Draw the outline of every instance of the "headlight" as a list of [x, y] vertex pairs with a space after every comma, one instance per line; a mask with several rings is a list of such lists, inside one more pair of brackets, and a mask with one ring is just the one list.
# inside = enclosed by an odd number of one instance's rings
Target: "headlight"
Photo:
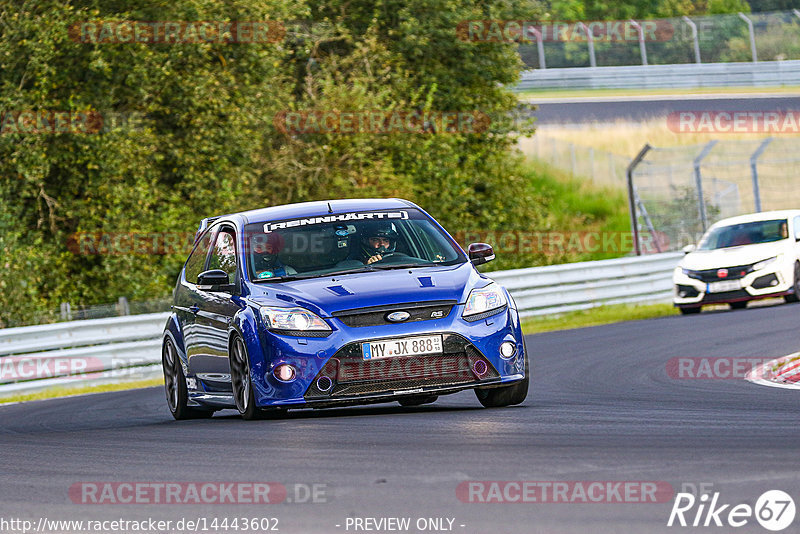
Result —
[[687, 276], [691, 276], [693, 273], [693, 271], [689, 269], [683, 268], [681, 268], [682, 275], [683, 274]]
[[485, 287], [478, 289], [473, 289], [468, 296], [464, 311], [462, 316], [466, 318], [505, 307], [507, 304], [507, 299], [501, 287], [497, 284], [493, 282]]
[[764, 268], [778, 259], [777, 255], [776, 257], [769, 258], [758, 262], [753, 265], [752, 270], [755, 271], [760, 270]]
[[302, 308], [261, 307], [260, 310], [261, 316], [268, 328], [272, 330], [282, 331], [303, 332], [330, 332], [331, 329], [326, 322], [314, 313]]

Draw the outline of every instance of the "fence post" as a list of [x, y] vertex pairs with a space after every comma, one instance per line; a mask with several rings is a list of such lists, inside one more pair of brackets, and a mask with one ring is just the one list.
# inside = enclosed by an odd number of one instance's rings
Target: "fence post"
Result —
[[757, 167], [757, 160], [763, 153], [773, 138], [769, 137], [763, 141], [750, 157], [750, 162], [754, 199], [754, 203], [756, 212], [762, 212]]
[[66, 302], [62, 302], [60, 305], [60, 316], [63, 321], [68, 321], [72, 320], [72, 316], [70, 303]]
[[591, 67], [596, 67], [596, 60], [594, 46], [593, 37], [593, 33], [589, 29], [582, 21], [577, 24], [583, 29], [587, 36], [590, 64]]
[[589, 151], [589, 161], [590, 159], [589, 168], [591, 181], [594, 183], [595, 182], [594, 161], [594, 148], [590, 146]]
[[712, 140], [702, 149], [700, 153], [695, 159], [693, 163], [694, 167], [694, 173], [697, 191], [698, 195], [699, 213], [701, 220], [703, 234], [706, 231], [708, 224], [702, 185], [702, 180], [700, 168], [702, 160], [704, 159], [717, 143], [717, 140]]
[[636, 211], [636, 203], [633, 184], [633, 173], [635, 169], [643, 159], [647, 152], [652, 148], [647, 142], [628, 166], [626, 171], [629, 207], [631, 222], [631, 230], [633, 234], [634, 249], [637, 256], [641, 255], [641, 246], [639, 236], [638, 225]]
[[683, 20], [691, 27], [692, 33], [693, 43], [696, 63], [701, 64], [701, 58], [699, 46], [699, 41], [697, 27], [695, 23], [687, 16], [682, 16]]
[[577, 171], [576, 164], [577, 166], [576, 159], [576, 155], [575, 146], [573, 143], [569, 143], [570, 150], [571, 168], [571, 173], [573, 177], [576, 176]]
[[543, 40], [541, 32], [535, 27], [529, 26], [529, 30], [535, 35], [537, 43], [538, 58], [539, 62], [539, 66], [542, 70], [546, 70], [545, 56], [543, 44]]
[[642, 29], [640, 24], [633, 19], [629, 19], [632, 25], [637, 31], [640, 50], [641, 59], [644, 66], [648, 65], [647, 55], [643, 29]]
[[754, 63], [758, 61], [757, 56], [757, 52], [754, 35], [754, 28], [751, 19], [744, 15], [744, 14], [739, 11], [738, 16], [747, 23], [749, 32], [750, 48], [751, 48], [752, 60]]
[[118, 308], [118, 314], [121, 316], [125, 316], [130, 315], [130, 310], [128, 301], [126, 297], [122, 296], [123, 297], [119, 297], [117, 306]]

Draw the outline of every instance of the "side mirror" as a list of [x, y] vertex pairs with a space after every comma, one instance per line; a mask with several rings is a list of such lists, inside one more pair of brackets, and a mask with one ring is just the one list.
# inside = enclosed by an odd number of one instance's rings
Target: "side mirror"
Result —
[[472, 264], [477, 266], [488, 262], [496, 258], [492, 247], [485, 243], [471, 243], [468, 248], [468, 255]]
[[796, 242], [800, 241], [800, 228], [798, 228], [795, 232], [795, 238]]
[[696, 245], [692, 244], [689, 244], [682, 248], [682, 251], [686, 254], [688, 254], [696, 250]]
[[199, 274], [197, 284], [199, 289], [213, 292], [218, 291], [228, 291], [232, 290], [233, 286], [230, 282], [228, 274], [224, 271], [220, 269], [214, 269], [203, 272]]

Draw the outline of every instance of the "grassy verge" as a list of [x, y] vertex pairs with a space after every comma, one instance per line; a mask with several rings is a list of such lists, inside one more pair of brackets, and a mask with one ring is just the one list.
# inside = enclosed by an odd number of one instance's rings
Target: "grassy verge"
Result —
[[125, 382], [113, 384], [79, 387], [56, 387], [33, 393], [16, 395], [0, 398], [0, 404], [64, 397], [97, 393], [143, 388], [163, 385], [163, 379], [158, 378], [145, 380]]
[[590, 89], [578, 90], [574, 89], [527, 90], [516, 93], [521, 100], [527, 100], [532, 97], [541, 98], [570, 98], [593, 97], [628, 96], [673, 95], [703, 95], [707, 94], [744, 95], [772, 94], [777, 93], [790, 95], [800, 93], [800, 86], [779, 86], [775, 87], [712, 87], [688, 89], [655, 88], [637, 89]]
[[624, 321], [646, 319], [674, 315], [679, 313], [671, 304], [663, 303], [656, 304], [644, 304], [640, 305], [626, 304], [603, 306], [585, 310], [564, 313], [556, 316], [534, 317], [521, 320], [524, 335], [559, 330], [563, 330], [616, 323]]

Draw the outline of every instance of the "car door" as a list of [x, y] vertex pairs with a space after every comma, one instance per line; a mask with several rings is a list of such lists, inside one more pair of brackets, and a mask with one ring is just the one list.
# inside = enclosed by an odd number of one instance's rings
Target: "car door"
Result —
[[189, 362], [189, 373], [193, 374], [191, 363], [191, 355], [195, 353], [198, 342], [196, 322], [195, 320], [201, 300], [197, 287], [197, 279], [199, 274], [205, 270], [212, 242], [213, 232], [208, 229], [199, 239], [186, 262], [181, 276], [176, 286], [173, 309], [176, 314], [183, 337], [184, 346]]
[[[195, 318], [199, 341], [192, 365], [207, 392], [231, 392], [231, 387], [228, 354], [228, 328], [239, 306], [235, 300], [238, 290], [213, 291], [206, 289], [197, 289], [200, 296], [199, 308]], [[233, 287], [240, 287], [240, 281], [235, 228], [225, 225], [220, 227], [214, 238], [214, 242], [207, 263], [206, 270], [220, 269], [226, 272]]]

